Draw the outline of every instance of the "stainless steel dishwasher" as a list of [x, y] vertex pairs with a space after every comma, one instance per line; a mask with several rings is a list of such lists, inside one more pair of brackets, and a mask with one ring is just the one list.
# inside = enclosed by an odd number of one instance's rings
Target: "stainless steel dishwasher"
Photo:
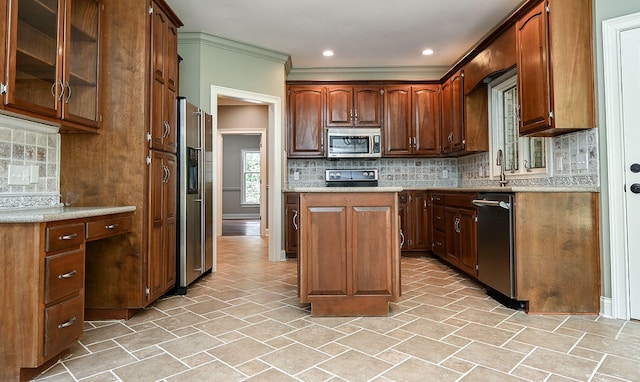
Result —
[[478, 207], [477, 217], [478, 221], [478, 255], [477, 260], [479, 281], [510, 299], [514, 299], [515, 295], [514, 242], [514, 231], [513, 194], [507, 193], [480, 193], [472, 203]]

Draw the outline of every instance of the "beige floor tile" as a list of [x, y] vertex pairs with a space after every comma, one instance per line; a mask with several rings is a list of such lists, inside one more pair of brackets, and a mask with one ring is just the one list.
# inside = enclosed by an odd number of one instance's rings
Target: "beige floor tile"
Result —
[[174, 331], [180, 329], [206, 321], [206, 318], [200, 315], [188, 311], [178, 315], [159, 319], [154, 321], [155, 324], [169, 331]]
[[118, 377], [124, 381], [149, 382], [154, 382], [189, 369], [187, 366], [168, 355], [163, 354], [155, 357], [146, 359], [137, 363], [118, 368], [113, 371]]
[[270, 347], [252, 339], [246, 338], [233, 342], [219, 346], [208, 351], [207, 352], [230, 366], [236, 366], [240, 364], [259, 357], [260, 357], [274, 350]]
[[132, 352], [132, 355], [138, 359], [141, 360], [154, 357], [165, 353], [160, 347], [156, 346], [150, 346], [145, 348]]
[[515, 336], [514, 340], [536, 346], [558, 351], [567, 353], [574, 347], [578, 340], [576, 338], [532, 328], [526, 328]]
[[73, 359], [65, 362], [66, 368], [72, 373], [74, 377], [79, 379], [87, 377], [117, 368], [118, 367], [134, 363], [137, 359], [120, 347], [117, 347], [100, 352]]
[[438, 363], [440, 362], [454, 353], [460, 348], [441, 342], [417, 335], [393, 347], [393, 349], [412, 356], [434, 363]]
[[288, 334], [285, 336], [288, 338], [314, 348], [318, 348], [345, 336], [344, 334], [333, 329], [318, 325], [311, 325]]
[[214, 361], [197, 367], [195, 368], [167, 378], [167, 382], [172, 382], [203, 381], [240, 381], [245, 380], [246, 376], [230, 367], [218, 361]]
[[205, 352], [200, 353], [196, 354], [189, 356], [181, 360], [183, 362], [191, 368], [195, 368], [204, 364], [209, 363], [215, 360], [215, 358], [209, 354]]
[[459, 380], [466, 382], [521, 382], [526, 381], [518, 377], [509, 375], [498, 371], [479, 366], [478, 366], [462, 378]]
[[150, 346], [174, 339], [177, 337], [162, 328], [155, 328], [119, 337], [115, 339], [116, 342], [129, 351], [135, 351]]
[[475, 323], [471, 323], [456, 331], [454, 335], [461, 337], [497, 346], [500, 346], [515, 336], [513, 332], [508, 331], [493, 327]]
[[551, 375], [547, 372], [521, 365], [516, 367], [511, 374], [515, 376], [520, 377], [532, 382], [543, 382]]
[[85, 331], [80, 341], [85, 345], [89, 345], [124, 335], [133, 333], [133, 330], [132, 330], [121, 322], [114, 322], [112, 325], [101, 326], [97, 328]]
[[495, 326], [503, 321], [508, 318], [508, 316], [491, 312], [481, 310], [473, 308], [468, 308], [455, 315], [454, 318], [471, 322], [479, 323], [490, 326]]
[[226, 315], [224, 316], [210, 320], [206, 322], [195, 325], [196, 328], [205, 332], [213, 336], [217, 336], [227, 332], [239, 329], [250, 325], [246, 321], [230, 316]]
[[325, 361], [331, 357], [328, 355], [301, 344], [294, 344], [266, 355], [260, 358], [265, 362], [291, 375], [295, 375], [301, 372]]
[[596, 351], [607, 353], [636, 361], [640, 361], [640, 343], [636, 343], [616, 340], [591, 334], [587, 334], [579, 341], [578, 346]]
[[296, 376], [304, 382], [322, 382], [327, 381], [331, 378], [331, 374], [319, 369], [314, 367], [301, 373]]
[[602, 336], [610, 337], [615, 338], [619, 331], [620, 331], [620, 327], [618, 325], [614, 325], [607, 323], [602, 323], [582, 318], [569, 317], [562, 325], [561, 328], [567, 328], [585, 332]]
[[245, 381], [250, 382], [289, 382], [287, 381], [295, 382], [299, 380], [290, 376], [278, 370], [274, 369], [268, 369], [268, 370], [258, 374], [245, 380]]
[[247, 336], [248, 336], [264, 342], [274, 338], [285, 334], [291, 332], [296, 329], [292, 327], [278, 322], [270, 319], [268, 319], [257, 323], [237, 330]]
[[483, 366], [504, 372], [508, 372], [521, 362], [525, 357], [523, 354], [483, 343], [473, 342], [456, 353], [455, 352], [455, 357]]
[[82, 382], [120, 382], [121, 380], [112, 372], [105, 372], [82, 380]]
[[371, 331], [383, 334], [396, 329], [400, 327], [406, 323], [393, 317], [362, 317], [353, 321], [351, 324], [356, 326], [360, 328], [367, 329]]
[[351, 350], [349, 351], [318, 365], [320, 369], [325, 370], [349, 382], [360, 382], [368, 381], [392, 367], [392, 365], [388, 363], [356, 351]]
[[167, 352], [178, 359], [182, 359], [218, 346], [222, 344], [220, 341], [206, 334], [206, 333], [199, 332], [187, 336], [181, 337], [158, 345]]
[[536, 328], [549, 331], [553, 331], [559, 327], [564, 321], [567, 317], [561, 316], [543, 315], [527, 314], [523, 312], [519, 311], [508, 317], [506, 321], [517, 325]]
[[265, 341], [265, 344], [274, 348], [275, 349], [280, 349], [287, 346], [288, 346], [295, 342], [285, 337], [278, 337], [267, 341]]
[[412, 333], [419, 334], [423, 336], [437, 340], [439, 340], [449, 335], [459, 329], [457, 326], [454, 326], [425, 319], [420, 318], [401, 327], [399, 329]]
[[272, 367], [270, 365], [258, 359], [254, 359], [240, 365], [236, 367], [237, 370], [244, 374], [248, 376], [252, 376], [260, 373]]
[[376, 333], [368, 330], [361, 330], [352, 334], [335, 341], [347, 347], [360, 351], [369, 355], [375, 355], [388, 349], [399, 343], [400, 341], [394, 338]]
[[477, 366], [476, 364], [454, 357], [450, 357], [439, 363], [440, 366], [447, 368], [462, 374], [468, 373], [472, 369]]
[[458, 313], [457, 311], [451, 310], [430, 305], [421, 305], [407, 311], [406, 313], [417, 317], [426, 318], [430, 319], [434, 321], [441, 322], [446, 320]]
[[525, 360], [522, 364], [535, 368], [549, 371], [560, 376], [572, 378], [581, 381], [587, 381], [599, 363], [590, 360], [581, 358], [550, 350], [537, 348]]
[[185, 308], [192, 312], [203, 315], [209, 313], [218, 311], [225, 308], [229, 307], [230, 305], [220, 300], [216, 299], [212, 299], [194, 304], [186, 305]]
[[640, 362], [609, 355], [605, 359], [597, 371], [602, 374], [636, 382], [640, 381]]
[[462, 375], [455, 371], [414, 358], [411, 358], [383, 374], [384, 377], [392, 381], [412, 382], [435, 381], [442, 382], [451, 381], [455, 381]]

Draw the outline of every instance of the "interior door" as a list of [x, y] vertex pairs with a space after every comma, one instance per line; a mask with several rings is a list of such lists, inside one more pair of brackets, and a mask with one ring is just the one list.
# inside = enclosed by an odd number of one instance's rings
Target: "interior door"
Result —
[[640, 142], [640, 110], [637, 106], [640, 102], [640, 71], [638, 71], [638, 63], [640, 59], [640, 28], [623, 31], [621, 35], [621, 64], [622, 110], [624, 110], [622, 118], [623, 126], [622, 132], [624, 145], [625, 182], [626, 186], [625, 198], [626, 214], [626, 236], [628, 240], [629, 297], [631, 318], [640, 320], [640, 237], [635, 233], [640, 223], [640, 178], [640, 152], [637, 148], [637, 142]]

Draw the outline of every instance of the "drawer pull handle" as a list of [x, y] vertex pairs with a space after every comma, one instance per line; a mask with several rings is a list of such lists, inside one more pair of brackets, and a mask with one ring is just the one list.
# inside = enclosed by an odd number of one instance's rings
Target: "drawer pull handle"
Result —
[[105, 228], [111, 230], [111, 229], [115, 229], [119, 228], [119, 224], [109, 224], [111, 225], [106, 225]]
[[58, 325], [58, 329], [61, 329], [69, 327], [73, 325], [78, 320], [76, 319], [78, 318], [74, 317], [69, 320], [68, 321]]
[[70, 271], [70, 272], [58, 275], [58, 279], [67, 279], [72, 277], [77, 274], [77, 270], [73, 269], [75, 270]]
[[63, 235], [59, 236], [59, 240], [70, 240], [74, 239], [78, 237], [78, 234], [76, 233], [72, 233], [74, 234], [67, 235]]

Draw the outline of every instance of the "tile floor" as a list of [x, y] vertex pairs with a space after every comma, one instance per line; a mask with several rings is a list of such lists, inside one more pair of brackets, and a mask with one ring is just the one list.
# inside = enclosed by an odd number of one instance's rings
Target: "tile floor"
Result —
[[259, 237], [222, 237], [219, 243], [218, 272], [204, 277], [191, 288], [186, 296], [166, 296], [128, 321], [86, 322], [84, 337], [67, 358], [39, 376], [38, 381], [279, 381], [501, 381], [640, 381], [640, 323], [615, 320], [594, 316], [536, 316], [505, 308], [486, 296], [482, 289], [435, 259], [427, 258], [402, 258], [403, 297], [392, 305], [389, 317], [315, 318], [310, 316], [309, 307], [299, 304], [296, 295], [296, 262], [292, 261], [274, 263], [267, 261], [265, 240]]

